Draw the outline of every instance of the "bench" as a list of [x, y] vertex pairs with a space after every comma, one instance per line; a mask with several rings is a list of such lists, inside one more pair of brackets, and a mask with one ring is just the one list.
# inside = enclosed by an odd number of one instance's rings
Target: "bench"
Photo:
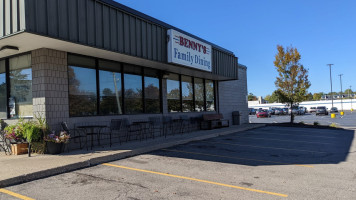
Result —
[[223, 119], [223, 115], [221, 114], [204, 114], [203, 116], [203, 120], [201, 123], [201, 129], [203, 130], [207, 130], [207, 129], [211, 130], [212, 129], [225, 127], [229, 127], [229, 120]]

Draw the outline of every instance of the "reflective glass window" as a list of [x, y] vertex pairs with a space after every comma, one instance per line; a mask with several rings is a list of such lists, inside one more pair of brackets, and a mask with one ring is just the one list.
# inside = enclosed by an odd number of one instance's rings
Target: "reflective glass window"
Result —
[[145, 77], [144, 75], [145, 97], [145, 112], [148, 113], [160, 113], [161, 111], [160, 89], [160, 87], [159, 75], [158, 71], [150, 69], [145, 69], [144, 71]]
[[203, 79], [198, 78], [194, 78], [194, 82], [195, 98], [195, 111], [196, 111], [200, 112], [205, 110], [204, 107], [204, 84]]
[[170, 74], [167, 80], [167, 95], [168, 111], [171, 112], [180, 112], [181, 110], [181, 101], [180, 88], [179, 75], [175, 74]]
[[99, 61], [99, 70], [100, 102], [100, 115], [107, 115], [122, 114], [122, 87], [121, 66], [119, 63], [104, 61]]
[[214, 111], [215, 109], [215, 101], [214, 86], [214, 82], [211, 80], [206, 80], [206, 85], [205, 83], [206, 91], [206, 107], [207, 111]]
[[95, 59], [80, 56], [72, 55], [68, 55], [68, 72], [69, 94], [69, 102], [70, 116], [88, 116], [97, 115], [97, 99], [96, 80]]
[[142, 71], [140, 67], [133, 66], [129, 65], [125, 65], [124, 68], [124, 85], [125, 91], [124, 95], [125, 107], [125, 114], [134, 114], [143, 113], [143, 107], [142, 86]]
[[27, 54], [9, 59], [9, 67], [10, 89], [9, 106], [10, 118], [29, 117], [33, 117], [32, 89], [32, 78], [31, 59], [31, 55]]
[[6, 119], [7, 117], [7, 92], [6, 87], [7, 89], [6, 79], [6, 75], [5, 60], [1, 61], [0, 62], [0, 119]]
[[192, 77], [186, 76], [182, 76], [182, 96], [182, 100], [183, 112], [190, 112], [194, 110], [193, 93], [193, 88]]

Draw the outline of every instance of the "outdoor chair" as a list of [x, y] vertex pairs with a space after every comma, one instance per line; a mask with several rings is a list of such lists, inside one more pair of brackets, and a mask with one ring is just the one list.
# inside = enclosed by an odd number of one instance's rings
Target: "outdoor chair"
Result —
[[141, 125], [139, 124], [130, 124], [129, 120], [127, 118], [123, 118], [125, 119], [122, 119], [122, 124], [123, 128], [127, 131], [127, 136], [126, 141], [130, 141], [132, 136], [136, 137], [136, 141], [139, 138], [141, 142], [142, 138], [142, 134]]
[[[82, 142], [81, 138], [85, 137], [84, 135], [80, 134], [79, 130], [73, 129], [69, 129], [68, 126], [66, 122], [61, 122], [61, 126], [62, 130], [68, 132], [66, 133], [70, 134], [70, 142], [72, 139], [75, 143], [78, 138], [79, 140], [80, 149], [82, 149]], [[66, 145], [68, 149], [68, 153], [69, 152], [69, 148], [68, 145]]]
[[163, 116], [162, 120], [163, 126], [163, 133], [166, 138], [167, 136], [169, 131], [172, 131], [173, 133], [173, 121], [172, 117], [168, 116]]
[[110, 147], [112, 146], [112, 142], [115, 137], [118, 138], [120, 144], [120, 146], [122, 142], [122, 138], [123, 136], [126, 140], [127, 142], [127, 136], [128, 132], [126, 131], [124, 126], [123, 123], [123, 119], [112, 119], [110, 123], [110, 128], [109, 126], [110, 132], [106, 133], [103, 133], [103, 135], [109, 134], [110, 138]]
[[[0, 130], [0, 151], [4, 151], [5, 155], [7, 155], [11, 154], [11, 150], [9, 142], [7, 138], [5, 138], [4, 133], [2, 130]], [[0, 128], [1, 129], [1, 126]]]
[[185, 133], [186, 132], [190, 132], [191, 130], [191, 126], [190, 121], [187, 115], [181, 115], [180, 118], [181, 119], [180, 126], [180, 130], [181, 134]]
[[159, 136], [163, 136], [163, 125], [162, 118], [160, 117], [149, 117], [150, 125], [151, 127], [150, 128], [151, 134], [155, 135], [155, 134], [158, 130]]

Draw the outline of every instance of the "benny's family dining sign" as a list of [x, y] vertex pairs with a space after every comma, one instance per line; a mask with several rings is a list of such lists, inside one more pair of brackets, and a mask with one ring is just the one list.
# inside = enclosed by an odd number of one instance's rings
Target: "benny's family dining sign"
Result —
[[194, 68], [202, 70], [212, 72], [212, 50], [211, 45], [209, 45], [193, 38], [172, 29], [171, 29], [167, 31], [169, 37], [168, 48], [168, 63], [174, 63]]

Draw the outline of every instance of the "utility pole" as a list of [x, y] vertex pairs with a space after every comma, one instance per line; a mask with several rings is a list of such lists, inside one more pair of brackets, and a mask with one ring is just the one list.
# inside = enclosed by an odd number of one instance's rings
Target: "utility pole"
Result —
[[330, 72], [330, 79], [331, 89], [331, 93], [332, 107], [334, 107], [333, 104], [333, 98], [332, 85], [332, 77], [331, 70], [331, 66], [335, 64], [326, 64], [329, 66]]
[[342, 92], [343, 94], [342, 85], [342, 78], [343, 74], [339, 74], [338, 76], [340, 77], [341, 93], [341, 109], [343, 113], [343, 96]]

